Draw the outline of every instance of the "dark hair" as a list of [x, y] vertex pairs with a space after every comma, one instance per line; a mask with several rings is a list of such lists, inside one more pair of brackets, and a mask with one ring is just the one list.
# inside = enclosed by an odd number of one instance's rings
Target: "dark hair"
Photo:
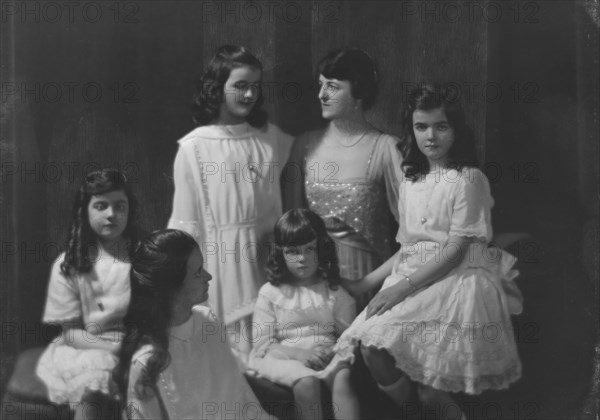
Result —
[[187, 264], [190, 254], [199, 247], [193, 237], [181, 230], [167, 229], [154, 232], [141, 241], [132, 257], [131, 278], [131, 297], [127, 314], [124, 319], [125, 335], [120, 353], [119, 363], [113, 374], [124, 398], [126, 395], [130, 364], [134, 353], [142, 346], [148, 344], [152, 345], [152, 353], [146, 365], [145, 376], [141, 377], [135, 385], [136, 392], [143, 398], [151, 395], [150, 391], [156, 383], [158, 376], [170, 363], [168, 332], [172, 317], [172, 303], [174, 295], [182, 288], [187, 271]]
[[[211, 60], [206, 70], [197, 83], [197, 88], [193, 97], [192, 110], [194, 122], [200, 126], [208, 124], [218, 118], [221, 105], [224, 99], [224, 86], [231, 73], [232, 69], [244, 66], [248, 66], [263, 70], [261, 62], [247, 49], [242, 46], [225, 45], [220, 47], [215, 55]], [[260, 108], [263, 102], [262, 92], [259, 91], [259, 95], [251, 111], [246, 119], [251, 126], [262, 127], [267, 121], [267, 113]]]
[[288, 282], [292, 281], [292, 276], [286, 266], [283, 249], [287, 247], [303, 245], [316, 239], [317, 245], [318, 268], [317, 273], [328, 282], [331, 288], [335, 289], [340, 282], [339, 267], [335, 243], [328, 234], [323, 220], [315, 213], [306, 209], [291, 209], [278, 219], [274, 228], [274, 246], [267, 262], [267, 278], [270, 283], [276, 286], [283, 282]]
[[90, 249], [96, 245], [97, 238], [91, 228], [89, 221], [88, 206], [93, 196], [119, 190], [123, 190], [127, 197], [129, 210], [127, 225], [122, 235], [129, 239], [129, 254], [131, 254], [139, 235], [137, 224], [137, 201], [123, 173], [115, 169], [104, 169], [88, 173], [77, 192], [72, 211], [72, 223], [68, 234], [64, 260], [60, 267], [62, 273], [67, 276], [76, 273], [88, 273], [94, 264], [89, 254]]
[[378, 91], [378, 84], [379, 78], [377, 68], [372, 58], [362, 49], [352, 48], [354, 49], [339, 49], [332, 51], [321, 60], [318, 65], [318, 73], [329, 79], [348, 80], [351, 85], [351, 90], [352, 96], [356, 99], [362, 99], [363, 109], [369, 109], [375, 102]]
[[412, 89], [409, 93], [402, 117], [404, 141], [397, 146], [403, 156], [402, 168], [407, 178], [414, 182], [429, 172], [430, 168], [427, 158], [419, 149], [414, 135], [413, 120], [413, 115], [416, 110], [429, 111], [440, 108], [444, 111], [448, 122], [454, 131], [454, 143], [448, 153], [448, 161], [447, 166], [460, 171], [465, 167], [478, 167], [472, 130], [466, 124], [464, 111], [455, 93], [449, 87], [434, 85], [423, 85]]

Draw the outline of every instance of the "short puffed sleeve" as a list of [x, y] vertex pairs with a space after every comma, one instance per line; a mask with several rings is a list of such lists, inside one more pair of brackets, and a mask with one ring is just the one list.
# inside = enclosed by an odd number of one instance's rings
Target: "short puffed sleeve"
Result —
[[452, 215], [449, 236], [475, 237], [483, 239], [487, 242], [491, 240], [493, 234], [491, 223], [491, 209], [493, 205], [493, 199], [491, 196], [489, 183], [485, 175], [479, 169], [473, 168], [466, 168], [462, 170], [461, 175], [457, 183]]
[[78, 282], [76, 277], [66, 276], [61, 272], [60, 266], [64, 259], [64, 253], [54, 263], [51, 270], [50, 279], [48, 286], [47, 297], [43, 318], [43, 322], [48, 323], [63, 323], [67, 321], [73, 321], [82, 318], [82, 310], [81, 299]]

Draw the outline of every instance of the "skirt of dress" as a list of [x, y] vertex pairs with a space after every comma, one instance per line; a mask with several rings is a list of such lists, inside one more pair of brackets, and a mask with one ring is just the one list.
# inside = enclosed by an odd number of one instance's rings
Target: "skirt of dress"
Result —
[[117, 388], [112, 378], [112, 372], [118, 361], [117, 357], [108, 351], [96, 349], [83, 350], [73, 348], [58, 341], [50, 344], [41, 356], [35, 373], [47, 386], [49, 400], [57, 404], [78, 404], [87, 392], [99, 392], [117, 398]]
[[[474, 259], [467, 258], [447, 275], [428, 287], [417, 291], [385, 313], [366, 319], [366, 311], [361, 312], [354, 322], [341, 336], [336, 347], [337, 354], [334, 361], [353, 360], [353, 352], [358, 344], [387, 350], [394, 357], [397, 368], [408, 374], [411, 379], [440, 390], [478, 394], [485, 390], [505, 388], [521, 377], [521, 364], [517, 352], [510, 315], [521, 311], [520, 294], [513, 280], [519, 273], [512, 269], [516, 259], [509, 254], [497, 250], [480, 254], [483, 248], [479, 247], [473, 255], [485, 255]], [[407, 258], [394, 269], [394, 273], [385, 280], [382, 289], [391, 287], [424, 263], [416, 253], [414, 258]]]

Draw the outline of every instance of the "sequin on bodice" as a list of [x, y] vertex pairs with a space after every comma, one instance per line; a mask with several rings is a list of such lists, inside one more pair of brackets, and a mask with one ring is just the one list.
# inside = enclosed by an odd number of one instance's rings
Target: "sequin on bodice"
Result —
[[310, 209], [317, 213], [325, 220], [328, 230], [336, 236], [335, 233], [347, 233], [347, 235], [357, 235], [363, 238], [362, 242], [366, 241], [371, 250], [375, 251], [382, 258], [389, 256], [391, 243], [389, 230], [387, 222], [389, 218], [386, 192], [384, 183], [366, 179], [362, 181], [341, 183], [342, 182], [313, 182], [306, 180], [305, 185], [307, 198]]

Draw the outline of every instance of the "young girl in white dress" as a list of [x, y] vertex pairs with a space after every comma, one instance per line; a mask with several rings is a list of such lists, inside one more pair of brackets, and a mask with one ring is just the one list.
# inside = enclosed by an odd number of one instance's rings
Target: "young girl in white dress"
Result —
[[350, 383], [349, 366], [341, 363], [334, 367], [329, 365], [337, 338], [349, 326], [356, 314], [355, 303], [351, 296], [340, 286], [339, 270], [335, 244], [328, 234], [323, 220], [309, 209], [295, 209], [287, 212], [278, 220], [274, 230], [274, 246], [268, 262], [268, 282], [260, 290], [255, 309], [253, 324], [258, 330], [249, 365], [259, 376], [292, 388], [300, 418], [321, 419], [323, 415], [321, 405], [321, 380], [333, 390], [333, 410], [337, 419], [353, 419], [359, 416], [358, 402]]
[[489, 245], [492, 235], [490, 212], [493, 203], [487, 178], [476, 166], [471, 132], [467, 126], [460, 103], [446, 89], [424, 85], [410, 93], [404, 116], [407, 143], [403, 151], [404, 159], [402, 166], [407, 179], [401, 184], [399, 203], [400, 227], [396, 238], [402, 247], [398, 253], [362, 280], [356, 293], [383, 284], [382, 288], [338, 341], [336, 360], [352, 360], [354, 348], [359, 344], [367, 366], [380, 387], [399, 405], [406, 403], [410, 380], [417, 381], [420, 401], [430, 410], [437, 410], [437, 418], [464, 418], [464, 414], [450, 396], [448, 392], [480, 393], [485, 390], [506, 388], [521, 376], [521, 364], [516, 348], [510, 315], [521, 311], [521, 296], [513, 281], [518, 273], [512, 269], [516, 258]]
[[195, 121], [199, 126], [179, 141], [179, 149], [174, 164], [175, 189], [172, 214], [167, 227], [186, 231], [196, 239], [206, 259], [206, 266], [215, 278], [209, 300], [210, 306], [230, 330], [231, 343], [243, 361], [252, 348], [252, 341], [243, 339], [242, 334], [247, 331], [257, 293], [265, 278], [264, 266], [268, 253], [272, 226], [281, 215], [280, 175], [290, 151], [292, 138], [268, 122], [261, 108], [262, 99], [260, 87], [262, 76], [262, 63], [243, 46], [223, 46], [218, 50], [200, 79], [194, 101]]
[[128, 419], [254, 419], [271, 419], [270, 415], [264, 410], [240, 371], [218, 320], [208, 307], [196, 305], [208, 299], [211, 276], [205, 269], [204, 258], [194, 238], [182, 231], [169, 229], [155, 232], [141, 242], [132, 259], [131, 304], [124, 321], [127, 332], [115, 376], [127, 402], [125, 409]]
[[[107, 401], [116, 397], [116, 388], [112, 379], [112, 371], [116, 365], [122, 337], [122, 320], [126, 312], [130, 295], [129, 273], [130, 269], [129, 257], [138, 234], [135, 224], [136, 202], [123, 174], [110, 168], [88, 174], [77, 193], [73, 210], [73, 218], [65, 252], [60, 255], [52, 266], [43, 321], [50, 324], [59, 324], [62, 328], [62, 335], [49, 345], [39, 360], [36, 373], [47, 386], [49, 400], [59, 404], [72, 404], [76, 418], [93, 418], [94, 413], [100, 418], [109, 418]], [[87, 410], [86, 402], [102, 410]]]

